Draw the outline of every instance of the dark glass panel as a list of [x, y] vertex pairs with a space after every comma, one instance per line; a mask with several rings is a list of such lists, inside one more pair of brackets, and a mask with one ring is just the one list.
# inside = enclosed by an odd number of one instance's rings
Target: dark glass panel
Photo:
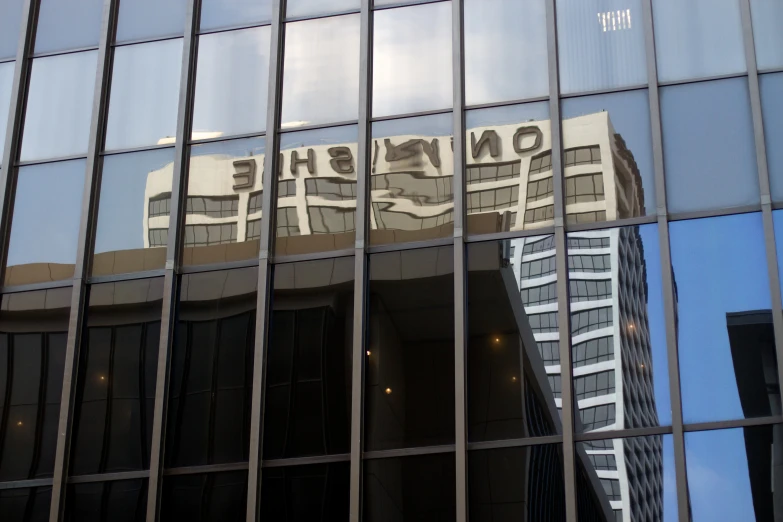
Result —
[[163, 291], [163, 278], [156, 278], [94, 285], [90, 288], [89, 303], [83, 335], [83, 345], [81, 349], [73, 434], [73, 448], [70, 461], [72, 475], [131, 471], [145, 469], [149, 466], [151, 425], [153, 413]]
[[38, 16], [35, 43], [35, 53], [43, 53], [91, 47], [97, 47], [99, 43], [103, 6], [105, 2], [101, 0], [41, 0]]
[[68, 494], [66, 498], [66, 507], [65, 522], [142, 522], [146, 519], [147, 497], [148, 483], [147, 479], [100, 482], [68, 485]]
[[51, 498], [51, 487], [41, 487], [39, 488], [28, 488], [0, 490], [0, 512], [3, 516], [3, 522], [45, 522], [49, 520], [49, 514]]
[[369, 261], [370, 278], [369, 287], [367, 352], [365, 367], [365, 449], [369, 451], [454, 443], [454, 298], [453, 247], [441, 247], [371, 255]]
[[53, 470], [68, 325], [71, 291], [71, 287], [3, 295], [0, 313], [0, 408], [0, 431], [0, 482], [49, 477]]
[[242, 522], [246, 520], [246, 504], [248, 471], [233, 471], [216, 473], [172, 476], [164, 477], [161, 512], [161, 520], [166, 522], [184, 520], [191, 522]]
[[178, 36], [184, 34], [185, 16], [188, 0], [121, 0], [120, 4], [116, 34], [116, 42], [121, 42], [170, 36]]
[[263, 458], [268, 459], [346, 453], [350, 452], [350, 425], [354, 266], [354, 257], [275, 265], [269, 345], [267, 351]]
[[167, 444], [166, 459], [167, 467], [179, 467], [244, 461], [248, 458], [250, 413], [256, 306], [256, 294], [258, 269], [255, 267], [182, 276], [171, 371], [166, 439]]
[[233, 26], [258, 24], [270, 20], [272, 13], [272, 0], [202, 0], [201, 9], [200, 31], [204, 31]]
[[455, 456], [452, 452], [432, 455], [364, 460], [363, 513], [363, 521], [368, 522], [424, 520], [429, 521], [452, 521], [456, 519], [455, 470]]
[[679, 364], [681, 379], [683, 414], [686, 423], [781, 415], [778, 375], [763, 227], [760, 213], [675, 222], [670, 224], [671, 261], [675, 282]]
[[261, 509], [261, 519], [282, 522], [343, 521], [349, 519], [350, 474], [350, 465], [347, 461], [338, 463], [272, 468], [264, 468], [262, 472]]

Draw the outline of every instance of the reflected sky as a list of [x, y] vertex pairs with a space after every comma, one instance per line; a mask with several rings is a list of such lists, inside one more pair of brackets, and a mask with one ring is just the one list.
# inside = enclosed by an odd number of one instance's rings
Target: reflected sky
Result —
[[783, 18], [783, 3], [776, 0], [750, 0], [753, 31], [755, 41], [757, 68], [763, 70], [783, 66], [783, 31], [780, 31], [780, 22]]
[[35, 53], [41, 53], [98, 46], [104, 0], [70, 0], [66, 2], [59, 0], [42, 0], [39, 10], [35, 46]]
[[23, 0], [0, 0], [0, 13], [4, 13], [0, 18], [0, 59], [7, 58], [13, 58], [16, 54], [19, 37], [20, 23], [22, 16], [22, 12]]
[[343, 12], [353, 10], [359, 10], [361, 4], [360, 0], [329, 0], [327, 3], [322, 0], [287, 0], [286, 5], [285, 12], [287, 19], [309, 16], [320, 15]]
[[532, 103], [467, 111], [465, 115], [467, 130], [478, 127], [519, 123], [531, 121], [540, 121], [549, 119], [549, 106], [548, 102], [543, 101]]
[[15, 62], [0, 63], [0, 164], [2, 163], [2, 159], [5, 143], [6, 131], [9, 112]]
[[258, 23], [270, 20], [272, 13], [272, 0], [201, 0], [201, 11], [200, 30], [205, 31], [225, 27]]
[[780, 95], [783, 90], [783, 73], [760, 75], [759, 79], [766, 147], [771, 193], [774, 201], [783, 201], [783, 148], [779, 145], [783, 139], [783, 99]]
[[[130, 1], [120, 2], [116, 36], [116, 42], [122, 42], [167, 36], [178, 36], [184, 33], [186, 7], [189, 0], [134, 0]], [[176, 67], [177, 73], [180, 67]]]

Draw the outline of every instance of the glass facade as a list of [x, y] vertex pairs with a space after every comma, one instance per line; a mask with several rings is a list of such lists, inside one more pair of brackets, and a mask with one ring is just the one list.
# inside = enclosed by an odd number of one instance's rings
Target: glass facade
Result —
[[0, 520], [13, 522], [306, 521], [765, 522], [783, 519], [783, 442], [779, 355], [783, 356], [783, 102], [783, 8], [774, 0], [0, 0], [0, 398]]

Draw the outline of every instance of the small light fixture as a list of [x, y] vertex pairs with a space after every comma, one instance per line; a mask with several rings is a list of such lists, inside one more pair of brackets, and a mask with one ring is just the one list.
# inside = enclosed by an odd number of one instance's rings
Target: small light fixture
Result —
[[634, 325], [632, 323], [630, 324], [629, 325], [629, 329], [634, 329]]
[[644, 366], [646, 365], [642, 364], [640, 366], [642, 369], [646, 367]]
[[387, 387], [385, 390], [385, 393], [388, 395], [392, 393], [392, 389]]
[[500, 340], [497, 336], [494, 340], [495, 343], [499, 343], [500, 341]]
[[105, 377], [104, 376], [100, 376], [100, 380], [103, 381], [105, 380]]
[[517, 377], [516, 376], [512, 376], [512, 382], [516, 382], [517, 381]]
[[367, 350], [366, 353], [367, 356], [370, 356], [371, 355], [371, 351], [369, 350]]
[[17, 423], [18, 424], [16, 425], [21, 427], [23, 425], [22, 421], [18, 421]]

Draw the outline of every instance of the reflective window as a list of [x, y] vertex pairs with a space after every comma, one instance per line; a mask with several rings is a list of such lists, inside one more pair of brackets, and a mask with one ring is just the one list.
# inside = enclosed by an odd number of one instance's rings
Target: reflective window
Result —
[[193, 474], [163, 477], [161, 508], [161, 520], [189, 520], [203, 522], [242, 522], [246, 520], [248, 471], [232, 471], [206, 474]]
[[561, 93], [585, 92], [643, 84], [647, 84], [647, 76], [644, 43], [644, 27], [641, 0], [556, 0], [558, 52]]
[[372, 244], [396, 243], [453, 236], [453, 155], [451, 151], [452, 114], [444, 114], [406, 119], [377, 122], [372, 125], [372, 166], [370, 184], [371, 195], [370, 240]]
[[326, 2], [322, 0], [286, 0], [285, 14], [288, 19], [310, 16], [323, 15], [343, 12], [355, 10], [359, 11], [361, 2], [360, 0], [330, 0]]
[[440, 247], [371, 255], [369, 261], [370, 274], [367, 349], [364, 390], [364, 419], [365, 447], [367, 451], [454, 443], [454, 300], [453, 247]]
[[108, 275], [164, 268], [167, 243], [155, 242], [154, 234], [168, 231], [169, 214], [162, 211], [163, 200], [156, 198], [165, 193], [170, 200], [174, 155], [174, 150], [169, 148], [135, 153], [103, 156], [98, 216], [92, 271], [92, 275]]
[[742, 72], [746, 70], [739, 1], [735, 0], [690, 0], [686, 2], [679, 0], [652, 0], [654, 20], [657, 64], [659, 81], [664, 82], [692, 78], [707, 77]]
[[378, 522], [390, 520], [437, 520], [448, 521], [456, 519], [455, 466], [455, 455], [451, 453], [406, 457], [364, 460], [363, 509], [363, 520], [367, 522]]
[[271, 333], [267, 354], [263, 454], [264, 460], [329, 454], [348, 453], [350, 449], [350, 417], [354, 258], [347, 257], [326, 260], [276, 265], [274, 271], [273, 309], [269, 320]]
[[347, 461], [337, 463], [262, 469], [260, 507], [262, 520], [289, 521], [336, 521], [349, 519], [350, 476], [350, 465]]
[[565, 520], [565, 496], [561, 445], [551, 444], [488, 450], [470, 451], [468, 455], [468, 494], [469, 520], [476, 522], [490, 522], [496, 520], [533, 520], [537, 521], [552, 520]]
[[131, 471], [147, 469], [149, 465], [158, 352], [160, 335], [163, 288], [163, 278], [99, 284], [91, 286], [81, 349], [73, 431], [73, 449], [70, 460], [71, 474], [76, 475]]
[[685, 451], [688, 482], [689, 511], [694, 522], [701, 522], [717, 520], [772, 521], [779, 513], [779, 491], [776, 487], [780, 462], [777, 452], [782, 425], [763, 426], [689, 433], [685, 433]]
[[87, 153], [97, 61], [97, 50], [35, 59], [32, 63], [32, 67], [25, 119], [20, 160], [26, 161], [85, 154]]
[[24, 0], [0, 0], [0, 12], [4, 14], [0, 18], [0, 59], [15, 57], [17, 52], [22, 15]]
[[204, 35], [199, 38], [198, 61], [193, 119], [192, 140], [265, 131], [271, 30], [269, 26]]
[[769, 175], [771, 192], [773, 201], [783, 201], [783, 149], [779, 145], [783, 137], [783, 101], [779, 95], [783, 90], [783, 73], [777, 74], [765, 74], [759, 76], [761, 98]]
[[[169, 36], [179, 36], [184, 33], [185, 13], [189, 0], [167, 0], [163, 2], [159, 0], [125, 0], [120, 3], [116, 34], [116, 41], [121, 42], [141, 40]], [[179, 73], [179, 67], [176, 67], [177, 73]]]
[[65, 2], [61, 0], [41, 0], [38, 15], [34, 53], [42, 53], [90, 47], [97, 47], [99, 43], [102, 14], [104, 2], [100, 0], [72, 0]]
[[250, 395], [252, 380], [256, 307], [257, 267], [182, 276], [176, 326], [174, 349], [171, 358], [171, 374], [166, 438], [167, 446], [166, 453], [167, 467], [177, 467], [247, 461], [248, 456], [250, 421]]
[[747, 82], [743, 77], [724, 80], [666, 87], [661, 89], [661, 105], [665, 169], [667, 185], [667, 204], [669, 212], [684, 212], [759, 204], [759, 192], [754, 140]]
[[143, 522], [146, 517], [148, 483], [147, 479], [137, 479], [106, 482], [98, 482], [68, 485], [68, 492], [66, 498], [65, 520], [105, 522]]
[[372, 115], [376, 117], [447, 108], [453, 105], [452, 84], [452, 51], [451, 38], [452, 6], [450, 1], [378, 11], [374, 16], [373, 51], [373, 100]]
[[358, 129], [355, 125], [321, 130], [282, 134], [280, 138], [281, 166], [277, 194], [277, 221], [275, 253], [279, 255], [294, 254], [353, 248], [355, 239], [356, 199], [356, 165], [358, 149]]
[[3, 295], [0, 319], [0, 412], [4, 421], [0, 441], [0, 482], [52, 477], [57, 436], [71, 296], [71, 287]]
[[8, 117], [10, 108], [10, 102], [12, 94], [14, 69], [15, 67], [15, 62], [7, 62], [5, 63], [0, 63], [0, 167], [2, 167], [2, 158], [4, 150]]
[[202, 0], [200, 9], [201, 13], [200, 30], [204, 31], [233, 26], [250, 25], [270, 21], [272, 13], [272, 0]]
[[13, 217], [5, 278], [5, 285], [19, 285], [67, 279], [73, 277], [81, 210], [85, 164], [84, 160], [69, 161], [27, 166], [18, 169]]
[[[548, 117], [548, 105], [545, 101], [527, 104], [470, 111], [466, 112], [466, 185], [467, 229], [469, 234], [493, 233], [547, 225], [546, 220], [553, 218], [553, 178], [551, 163], [550, 123]], [[546, 212], [551, 207], [552, 216]]]
[[605, 211], [607, 220], [622, 219], [641, 216], [655, 212], [656, 204], [648, 94], [646, 89], [628, 92], [564, 99], [561, 104], [563, 123], [562, 129], [565, 152], [564, 172], [566, 177], [566, 214], [576, 214], [592, 211]]
[[[777, 378], [777, 366], [761, 214], [755, 213], [670, 223], [671, 260], [676, 286], [678, 329], [678, 346], [684, 419], [686, 423], [780, 415], [779, 384]], [[727, 247], [738, 255], [725, 256]]]
[[[259, 246], [265, 138], [249, 138], [191, 146], [190, 155], [185, 224], [183, 261], [184, 265], [203, 265], [257, 258]], [[163, 183], [159, 190], [149, 193], [149, 214], [154, 216], [155, 226], [167, 230], [169, 221], [171, 172], [161, 173]]]
[[466, 0], [464, 7], [465, 73], [465, 97], [467, 106], [509, 100], [532, 98], [548, 95], [548, 68], [545, 3], [539, 0], [532, 2], [520, 2], [516, 0]]
[[106, 150], [140, 147], [174, 142], [178, 105], [182, 43], [182, 39], [163, 41], [115, 48], [105, 146]]
[[308, 125], [355, 120], [358, 116], [358, 109], [360, 29], [360, 17], [358, 14], [288, 23], [285, 28], [285, 43], [281, 124], [284, 129]]
[[0, 513], [3, 513], [3, 517], [4, 522], [23, 522], [32, 521], [41, 522], [48, 520], [50, 508], [51, 496], [52, 487], [26, 488], [0, 490]]
[[783, 66], [783, 33], [779, 30], [780, 22], [783, 18], [783, 4], [776, 0], [750, 0], [753, 32], [755, 43], [757, 67], [761, 70], [775, 68]]
[[543, 255], [554, 255], [554, 248], [545, 254], [522, 255], [526, 245], [540, 237], [469, 244], [467, 253], [468, 265], [468, 364], [468, 440], [472, 442], [552, 435], [563, 432], [558, 412], [560, 402], [551, 387], [548, 377], [559, 377], [559, 367], [550, 367], [559, 337], [556, 330], [552, 332], [536, 331], [534, 317], [540, 317], [539, 313], [557, 311], [556, 273], [530, 278], [521, 277], [520, 264]]

